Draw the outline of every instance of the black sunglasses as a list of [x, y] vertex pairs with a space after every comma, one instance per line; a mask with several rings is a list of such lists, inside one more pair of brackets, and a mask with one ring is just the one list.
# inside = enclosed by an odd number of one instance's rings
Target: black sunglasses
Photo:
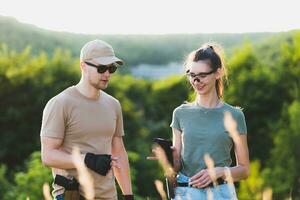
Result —
[[197, 79], [201, 78], [202, 78], [202, 79], [207, 77], [209, 75], [215, 72], [217, 70], [212, 70], [209, 72], [201, 72], [197, 74], [193, 73], [190, 73], [190, 70], [187, 70], [186, 73], [186, 75], [194, 79], [195, 78], [199, 78]]
[[114, 63], [113, 63], [109, 65], [96, 65], [89, 62], [86, 62], [85, 60], [85, 64], [86, 64], [93, 67], [97, 68], [97, 72], [101, 74], [105, 73], [108, 69], [109, 73], [114, 73], [117, 69], [118, 68], [116, 64]]

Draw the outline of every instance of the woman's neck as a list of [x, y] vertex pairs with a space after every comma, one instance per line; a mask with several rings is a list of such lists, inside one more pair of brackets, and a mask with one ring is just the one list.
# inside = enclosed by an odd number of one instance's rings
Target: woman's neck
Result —
[[197, 104], [203, 107], [208, 108], [216, 108], [220, 106], [221, 102], [221, 101], [218, 97], [216, 91], [215, 93], [211, 93], [206, 95], [197, 95], [196, 100]]

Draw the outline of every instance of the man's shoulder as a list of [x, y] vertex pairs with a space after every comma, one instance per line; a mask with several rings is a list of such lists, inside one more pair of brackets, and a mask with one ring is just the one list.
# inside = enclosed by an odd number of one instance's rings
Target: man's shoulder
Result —
[[50, 99], [47, 104], [54, 104], [52, 103], [63, 105], [71, 98], [73, 98], [75, 97], [71, 94], [73, 93], [72, 90], [73, 90], [72, 86], [70, 87], [69, 87], [62, 91], [61, 92]]
[[114, 104], [120, 104], [118, 99], [107, 93], [102, 90], [100, 92], [100, 98], [102, 98], [106, 101]]

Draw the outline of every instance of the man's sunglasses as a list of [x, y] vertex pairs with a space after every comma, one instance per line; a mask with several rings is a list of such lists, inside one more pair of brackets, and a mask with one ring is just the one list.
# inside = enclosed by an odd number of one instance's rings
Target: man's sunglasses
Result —
[[97, 72], [101, 74], [105, 73], [108, 69], [109, 73], [113, 74], [111, 73], [114, 73], [117, 69], [117, 65], [114, 63], [113, 63], [109, 65], [96, 65], [92, 63], [88, 62], [85, 61], [85, 65], [86, 64], [93, 67], [97, 68]]

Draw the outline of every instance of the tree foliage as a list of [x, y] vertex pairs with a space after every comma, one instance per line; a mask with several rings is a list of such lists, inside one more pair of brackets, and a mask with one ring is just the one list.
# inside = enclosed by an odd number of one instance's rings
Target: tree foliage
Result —
[[31, 154], [30, 159], [26, 162], [25, 167], [26, 168], [24, 172], [19, 172], [14, 175], [14, 183], [8, 188], [7, 192], [3, 197], [4, 200], [12, 200], [10, 199], [22, 200], [26, 199], [28, 197], [32, 200], [38, 200], [43, 199], [43, 192], [42, 188], [44, 183], [48, 183], [50, 186], [52, 181], [52, 176], [49, 168], [46, 167], [42, 165], [40, 157], [41, 157], [40, 152], [35, 152]]

